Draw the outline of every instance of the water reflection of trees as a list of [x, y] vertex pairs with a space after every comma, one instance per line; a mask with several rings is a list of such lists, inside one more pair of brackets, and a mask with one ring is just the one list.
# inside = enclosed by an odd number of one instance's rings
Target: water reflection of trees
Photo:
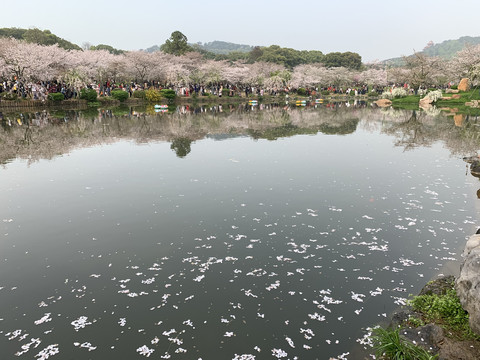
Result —
[[440, 113], [439, 115], [433, 116], [422, 110], [418, 111], [412, 110], [397, 110], [394, 115], [389, 111], [390, 122], [386, 123], [382, 130], [385, 133], [395, 136], [396, 140], [394, 145], [402, 147], [406, 150], [421, 146], [429, 146], [438, 141], [442, 141], [452, 154], [465, 156], [476, 152], [480, 147], [480, 126], [478, 116], [462, 115], [462, 121], [458, 121], [458, 115], [447, 113]]
[[396, 137], [395, 146], [403, 147], [406, 151], [418, 146], [428, 146], [435, 140], [429, 136], [428, 128], [422, 120], [425, 116], [424, 112], [419, 114], [415, 109], [414, 111], [405, 112], [406, 117], [405, 121], [397, 122], [393, 122], [390, 127], [385, 129], [386, 133], [394, 134]]
[[279, 138], [304, 134], [315, 134], [319, 132], [327, 134], [349, 134], [355, 132], [358, 127], [365, 131], [380, 131], [395, 136], [395, 146], [400, 146], [407, 150], [420, 146], [427, 146], [436, 141], [442, 140], [454, 154], [468, 155], [477, 151], [480, 143], [478, 118], [466, 116], [460, 126], [449, 116], [442, 115], [434, 116], [421, 110], [417, 111], [397, 110], [347, 106], [324, 106], [300, 108], [293, 108], [285, 106], [269, 106], [255, 107], [246, 106], [215, 106], [196, 108], [179, 108], [173, 113], [156, 113], [148, 109], [123, 108], [110, 110], [66, 111], [4, 114], [0, 116], [1, 125], [3, 129], [0, 133], [1, 163], [6, 163], [17, 157], [33, 161], [43, 158], [49, 159], [79, 148], [114, 142], [123, 139], [143, 143], [154, 141], [171, 142], [171, 149], [180, 157], [185, 157], [191, 150], [191, 142], [208, 137], [216, 139], [235, 136], [248, 136], [253, 138], [274, 140]]
[[191, 150], [191, 145], [192, 141], [188, 138], [177, 138], [173, 140], [171, 144], [171, 149], [175, 151], [176, 155], [181, 158], [185, 157]]

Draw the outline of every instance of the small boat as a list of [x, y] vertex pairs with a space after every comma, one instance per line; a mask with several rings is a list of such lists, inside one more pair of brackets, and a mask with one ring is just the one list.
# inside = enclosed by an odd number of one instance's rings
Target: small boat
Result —
[[157, 104], [153, 106], [155, 107], [153, 108], [158, 109], [164, 109], [168, 108], [168, 105], [160, 104], [162, 105]]

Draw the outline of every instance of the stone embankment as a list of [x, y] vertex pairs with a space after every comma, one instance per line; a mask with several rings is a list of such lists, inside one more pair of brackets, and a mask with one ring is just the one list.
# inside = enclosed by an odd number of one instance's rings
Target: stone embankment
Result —
[[463, 263], [461, 267], [460, 274], [456, 281], [455, 287], [462, 306], [468, 313], [470, 326], [473, 331], [480, 334], [480, 228], [476, 234], [472, 235], [467, 242], [463, 254]]

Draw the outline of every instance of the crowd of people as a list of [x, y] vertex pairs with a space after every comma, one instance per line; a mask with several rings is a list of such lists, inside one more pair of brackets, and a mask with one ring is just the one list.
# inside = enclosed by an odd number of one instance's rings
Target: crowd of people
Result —
[[[216, 96], [220, 97], [225, 96], [268, 96], [287, 95], [291, 93], [296, 93], [310, 97], [317, 97], [324, 93], [335, 94], [342, 94], [350, 96], [356, 96], [365, 95], [372, 91], [380, 95], [383, 91], [397, 87], [404, 87], [410, 94], [415, 92], [406, 84], [394, 84], [388, 87], [370, 87], [365, 84], [358, 84], [355, 86], [345, 88], [332, 85], [324, 87], [320, 87], [296, 89], [286, 86], [279, 89], [265, 89], [259, 86], [223, 84], [212, 84], [207, 86], [199, 84], [192, 84], [188, 86], [176, 86], [172, 84], [161, 84], [157, 82], [127, 82], [117, 83], [109, 81], [94, 83], [85, 86], [88, 88], [94, 89], [99, 97], [110, 97], [113, 90], [121, 89], [129, 93], [129, 97], [133, 97], [135, 92], [141, 90], [154, 89], [158, 90], [166, 88], [175, 90], [176, 95], [180, 97], [203, 96]], [[65, 99], [74, 99], [80, 96], [80, 89], [70, 86], [64, 82], [56, 81], [44, 81], [33, 83], [24, 83], [15, 79], [0, 81], [0, 99], [14, 100], [19, 98], [46, 101], [49, 93], [62, 93]]]

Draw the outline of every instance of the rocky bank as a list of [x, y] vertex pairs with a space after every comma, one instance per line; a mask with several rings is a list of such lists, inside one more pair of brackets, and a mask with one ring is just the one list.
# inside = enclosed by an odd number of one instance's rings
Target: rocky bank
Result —
[[472, 235], [467, 242], [463, 254], [463, 263], [461, 267], [460, 274], [456, 281], [455, 287], [462, 306], [469, 314], [469, 323], [472, 330], [478, 334], [480, 334], [480, 228], [476, 234]]
[[[430, 294], [443, 295], [455, 282], [455, 288], [461, 304], [464, 309], [469, 315], [469, 323], [471, 328], [475, 333], [480, 334], [480, 229], [473, 235], [467, 241], [463, 254], [463, 262], [461, 266], [460, 273], [457, 279], [452, 276], [443, 277], [428, 283], [422, 290], [419, 295]], [[435, 354], [438, 354], [438, 360], [476, 360], [480, 359], [480, 341], [474, 340], [457, 340], [445, 333], [445, 331], [439, 324], [431, 323], [418, 327], [407, 327], [402, 329], [401, 334], [407, 339], [411, 341], [415, 344], [421, 346]], [[419, 317], [419, 315], [410, 309], [402, 309], [393, 314], [391, 322], [391, 326], [405, 326], [410, 317]]]

